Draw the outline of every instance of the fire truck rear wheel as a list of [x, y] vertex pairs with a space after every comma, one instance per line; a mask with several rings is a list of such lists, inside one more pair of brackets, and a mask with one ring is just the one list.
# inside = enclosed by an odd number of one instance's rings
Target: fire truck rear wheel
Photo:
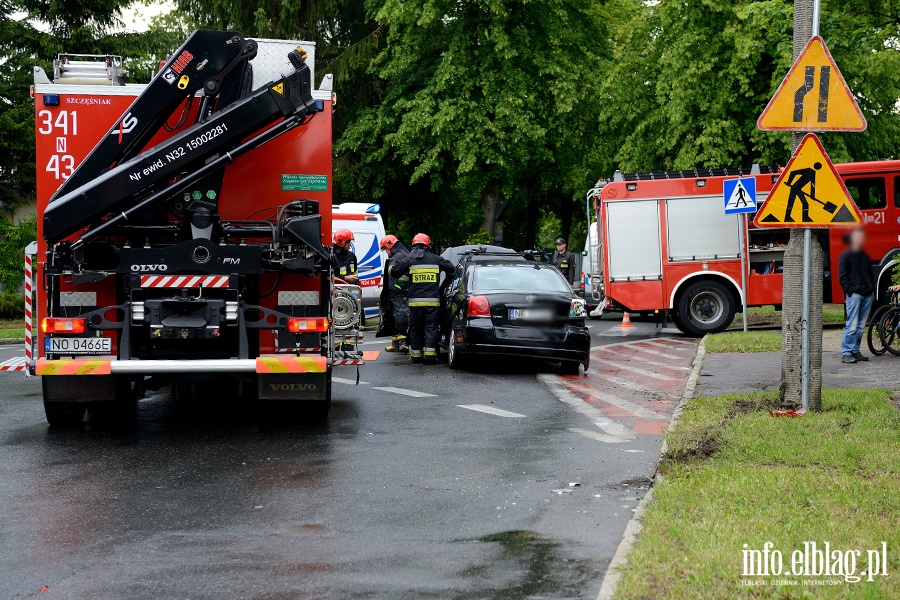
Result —
[[700, 337], [708, 333], [717, 333], [726, 329], [733, 320], [736, 311], [733, 297], [731, 293], [722, 283], [712, 280], [701, 280], [689, 285], [679, 297], [677, 305], [677, 318], [673, 319], [682, 331], [688, 334]]
[[305, 410], [303, 415], [305, 419], [313, 422], [317, 422], [326, 420], [330, 411], [332, 396], [332, 379], [330, 373], [326, 385], [326, 397], [324, 401], [311, 402], [307, 404], [303, 405]]
[[71, 429], [81, 427], [84, 417], [86, 409], [86, 404], [77, 402], [70, 403], [60, 402], [47, 402], [45, 399], [44, 403], [46, 418], [51, 427], [59, 429]]

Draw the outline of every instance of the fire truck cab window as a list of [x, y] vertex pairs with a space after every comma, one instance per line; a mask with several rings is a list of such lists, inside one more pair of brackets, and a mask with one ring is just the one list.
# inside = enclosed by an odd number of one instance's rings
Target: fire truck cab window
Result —
[[884, 177], [872, 177], [866, 178], [849, 179], [845, 181], [846, 186], [852, 197], [860, 210], [882, 209], [886, 207], [886, 189]]
[[900, 207], [900, 177], [895, 177], [894, 182], [894, 199], [895, 207]]

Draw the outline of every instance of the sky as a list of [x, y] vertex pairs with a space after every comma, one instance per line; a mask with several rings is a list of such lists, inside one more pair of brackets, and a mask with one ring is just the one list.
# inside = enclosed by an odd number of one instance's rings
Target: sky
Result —
[[161, 0], [153, 2], [139, 2], [128, 8], [122, 11], [123, 32], [142, 32], [148, 30], [148, 23], [151, 18], [160, 14], [170, 11], [174, 8], [174, 0]]

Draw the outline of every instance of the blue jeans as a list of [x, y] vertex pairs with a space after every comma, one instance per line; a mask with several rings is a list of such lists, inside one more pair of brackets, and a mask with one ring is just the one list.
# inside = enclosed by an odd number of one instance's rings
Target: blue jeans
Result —
[[874, 297], [873, 295], [865, 296], [858, 294], [852, 294], [845, 299], [846, 320], [845, 329], [841, 344], [841, 352], [843, 355], [854, 354], [859, 352], [864, 329], [867, 321]]

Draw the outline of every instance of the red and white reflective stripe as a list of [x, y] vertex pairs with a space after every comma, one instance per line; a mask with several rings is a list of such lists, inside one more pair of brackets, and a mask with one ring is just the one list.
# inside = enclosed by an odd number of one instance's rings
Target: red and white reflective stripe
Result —
[[279, 348], [278, 339], [278, 330], [272, 330], [274, 338], [274, 353], [294, 353], [296, 352], [304, 354], [318, 354], [321, 352], [321, 348], [317, 347], [311, 348]]
[[0, 372], [7, 371], [26, 371], [26, 376], [30, 376], [28, 369], [28, 359], [24, 357], [16, 357], [0, 363]]
[[170, 276], [146, 275], [141, 277], [140, 284], [142, 288], [194, 288], [198, 287], [211, 288], [218, 288], [227, 287], [229, 280], [229, 275], [218, 275], [204, 276], [200, 275]]
[[33, 290], [33, 272], [32, 257], [26, 251], [25, 255], [24, 278], [25, 304], [25, 364], [23, 369], [15, 368], [10, 369], [4, 368], [0, 368], [0, 370], [24, 370], [26, 377], [30, 377], [33, 357], [32, 328], [33, 314], [32, 296]]
[[362, 365], [366, 363], [366, 359], [332, 359], [332, 365], [337, 366], [343, 366]]

